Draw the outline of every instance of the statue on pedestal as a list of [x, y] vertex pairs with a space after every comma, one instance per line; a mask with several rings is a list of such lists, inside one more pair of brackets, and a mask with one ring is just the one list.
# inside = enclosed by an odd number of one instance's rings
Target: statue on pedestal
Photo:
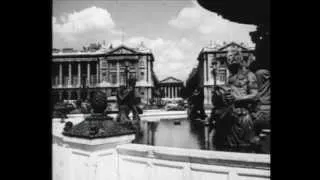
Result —
[[129, 125], [123, 124], [113, 121], [113, 118], [109, 116], [104, 112], [107, 106], [107, 97], [105, 93], [101, 91], [96, 91], [91, 101], [91, 104], [93, 111], [88, 118], [87, 116], [84, 121], [83, 121], [78, 124], [74, 125], [70, 122], [66, 123], [64, 128], [63, 135], [71, 137], [75, 137], [87, 139], [91, 139], [111, 137], [125, 135], [130, 134], [134, 134], [135, 130]]
[[[139, 128], [140, 119], [139, 114], [142, 114], [142, 111], [138, 106], [137, 98], [135, 94], [135, 88], [136, 80], [132, 78], [128, 79], [127, 87], [121, 85], [118, 91], [117, 96], [119, 111], [117, 118], [117, 121], [121, 123], [128, 123], [133, 125], [137, 128]], [[132, 112], [133, 117], [132, 121], [129, 117], [130, 112]]]
[[197, 87], [193, 92], [191, 96], [189, 97], [190, 105], [190, 114], [189, 118], [193, 120], [194, 119], [204, 119], [208, 116], [205, 113], [203, 104], [204, 98], [203, 89], [199, 87]]

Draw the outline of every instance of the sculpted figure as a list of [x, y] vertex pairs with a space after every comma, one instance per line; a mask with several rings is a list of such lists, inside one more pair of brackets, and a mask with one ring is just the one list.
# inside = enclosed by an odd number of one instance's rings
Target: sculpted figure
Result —
[[117, 94], [118, 105], [119, 109], [119, 113], [117, 119], [118, 121], [122, 122], [126, 122], [131, 121], [129, 117], [130, 112], [132, 112], [133, 116], [133, 121], [137, 122], [141, 121], [140, 120], [139, 114], [142, 114], [142, 110], [138, 107], [138, 104], [137, 99], [135, 95], [135, 79], [129, 79], [128, 85], [127, 87], [123, 86], [120, 87]]
[[210, 121], [215, 123], [215, 133], [213, 137], [213, 143], [217, 150], [232, 150], [239, 151], [246, 150], [257, 142], [257, 138], [254, 129], [254, 122], [251, 114], [255, 111], [258, 100], [258, 87], [256, 75], [249, 70], [247, 62], [245, 62], [239, 52], [233, 52], [228, 55], [227, 62], [227, 66], [230, 73], [227, 84], [220, 86], [215, 85], [212, 98], [212, 103], [214, 107], [211, 114]]
[[201, 118], [199, 119], [204, 119], [208, 116], [205, 113], [203, 104], [204, 98], [203, 89], [202, 89], [199, 87], [198, 86], [193, 92], [190, 98], [189, 97], [190, 105], [190, 119], [194, 119]]

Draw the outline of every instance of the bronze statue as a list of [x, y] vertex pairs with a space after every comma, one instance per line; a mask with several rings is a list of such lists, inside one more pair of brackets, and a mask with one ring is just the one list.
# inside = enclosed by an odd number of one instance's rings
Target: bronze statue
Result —
[[[136, 80], [132, 78], [128, 79], [128, 83], [127, 87], [125, 86], [121, 86], [118, 91], [117, 96], [119, 111], [117, 118], [118, 122], [128, 123], [132, 123], [138, 126], [139, 122], [140, 124], [140, 119], [139, 114], [142, 114], [142, 111], [138, 106], [137, 98], [135, 94], [135, 86]], [[131, 111], [133, 115], [133, 120], [130, 120], [129, 115]]]
[[204, 100], [203, 88], [197, 87], [193, 92], [191, 96], [189, 97], [190, 105], [190, 114], [189, 118], [192, 120], [197, 119], [205, 119], [207, 116], [204, 110], [203, 102]]

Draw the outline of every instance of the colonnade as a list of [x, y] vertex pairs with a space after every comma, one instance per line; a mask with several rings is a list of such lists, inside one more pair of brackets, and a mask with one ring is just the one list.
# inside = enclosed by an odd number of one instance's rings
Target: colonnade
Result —
[[160, 87], [162, 88], [161, 89], [164, 93], [164, 98], [177, 98], [181, 97], [181, 93], [180, 92], [182, 87], [178, 84], [169, 84], [165, 86]]
[[[86, 66], [86, 75], [85, 73], [86, 81], [86, 85], [90, 86], [99, 82], [99, 74], [98, 76], [99, 69], [99, 65], [98, 63], [94, 63], [96, 69], [95, 74], [91, 74], [92, 66], [90, 62], [57, 62], [58, 70], [58, 76], [54, 77], [58, 79], [57, 80], [54, 84], [59, 87], [80, 87], [82, 83], [81, 80], [83, 66]], [[77, 74], [76, 78], [72, 81], [74, 72], [73, 71], [75, 65], [77, 69], [77, 71], [76, 69]], [[67, 73], [63, 72], [63, 68], [66, 68], [67, 65]], [[67, 74], [67, 77], [64, 75]], [[65, 78], [63, 81], [64, 76]]]

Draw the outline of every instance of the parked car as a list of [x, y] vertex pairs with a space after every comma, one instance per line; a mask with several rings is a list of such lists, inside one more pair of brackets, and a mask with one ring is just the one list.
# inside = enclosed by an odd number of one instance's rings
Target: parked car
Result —
[[180, 106], [182, 105], [174, 101], [169, 101], [165, 106], [165, 110], [169, 111], [172, 110], [184, 110], [184, 106]]

